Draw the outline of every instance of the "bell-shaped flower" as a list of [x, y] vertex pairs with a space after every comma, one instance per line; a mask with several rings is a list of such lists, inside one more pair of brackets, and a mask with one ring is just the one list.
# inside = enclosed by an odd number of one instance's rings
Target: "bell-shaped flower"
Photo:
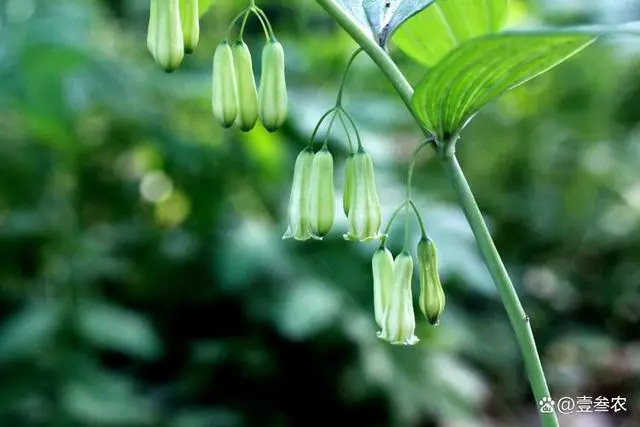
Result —
[[167, 72], [172, 72], [176, 70], [182, 62], [184, 55], [184, 45], [179, 4], [179, 0], [155, 0], [155, 4], [150, 5], [156, 9], [150, 11], [150, 16], [156, 22], [150, 22], [151, 30], [155, 31], [155, 41], [146, 42], [154, 47], [154, 57], [157, 63]]
[[192, 53], [195, 49], [198, 43], [200, 34], [199, 21], [199, 0], [180, 0], [180, 8], [181, 22], [183, 35], [184, 49], [185, 53]]
[[259, 109], [259, 116], [263, 125], [269, 132], [273, 132], [282, 126], [287, 117], [288, 111], [288, 104], [285, 69], [285, 57], [282, 45], [274, 39], [273, 39], [264, 46], [262, 53], [262, 72], [258, 91]]
[[394, 266], [394, 260], [392, 254], [385, 246], [381, 246], [374, 254], [372, 258], [373, 287], [374, 291], [374, 309], [376, 322], [379, 327], [383, 328], [384, 311], [389, 301], [389, 296], [393, 288], [394, 274], [393, 276]]
[[334, 185], [333, 174], [333, 159], [331, 154], [325, 146], [313, 156], [313, 160], [309, 185], [309, 205], [308, 212], [311, 231], [314, 237], [321, 238], [329, 233], [334, 223], [335, 215]]
[[418, 244], [417, 251], [420, 287], [419, 306], [421, 311], [432, 325], [437, 325], [445, 306], [445, 296], [438, 273], [436, 249], [433, 241], [424, 236]]
[[345, 194], [350, 198], [345, 208], [347, 212], [348, 224], [348, 233], [343, 236], [346, 240], [363, 241], [372, 240], [381, 237], [379, 231], [382, 219], [379, 199], [376, 191], [373, 164], [371, 157], [361, 149], [353, 155], [352, 165], [346, 165], [353, 170], [346, 170]]
[[344, 179], [343, 202], [343, 209], [345, 216], [349, 217], [349, 212], [351, 197], [353, 191], [354, 181], [354, 164], [355, 154], [351, 153], [347, 159], [345, 163], [344, 170]]
[[309, 213], [309, 186], [313, 164], [314, 154], [310, 148], [305, 148], [297, 157], [295, 162], [293, 179], [288, 210], [288, 227], [282, 239], [292, 238], [299, 240], [306, 240], [312, 237]]
[[378, 333], [378, 337], [392, 344], [405, 345], [413, 345], [420, 340], [414, 335], [415, 327], [415, 320], [413, 308], [412, 293], [411, 289], [413, 270], [413, 261], [411, 256], [408, 252], [403, 251], [396, 257], [393, 270], [393, 285], [388, 298], [388, 302], [384, 311], [382, 322], [382, 330]]
[[223, 41], [217, 46], [213, 58], [212, 91], [211, 102], [213, 114], [215, 118], [223, 127], [228, 128], [233, 125], [238, 115], [238, 88], [235, 73], [235, 68], [233, 50], [227, 41]]

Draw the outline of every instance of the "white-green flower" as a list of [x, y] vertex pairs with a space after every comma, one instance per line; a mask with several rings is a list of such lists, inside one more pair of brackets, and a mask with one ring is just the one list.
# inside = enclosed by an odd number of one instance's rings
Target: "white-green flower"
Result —
[[374, 253], [372, 260], [373, 285], [374, 293], [374, 309], [376, 322], [381, 329], [383, 327], [384, 311], [389, 301], [389, 296], [393, 287], [394, 273], [393, 275], [394, 263], [393, 255], [386, 247], [382, 246]]
[[403, 251], [396, 257], [393, 270], [393, 284], [386, 307], [384, 311], [382, 322], [382, 330], [378, 333], [378, 337], [392, 344], [403, 345], [413, 345], [420, 340], [414, 335], [415, 327], [415, 320], [413, 306], [411, 286], [413, 271], [413, 261], [411, 256], [408, 252]]
[[177, 69], [182, 62], [184, 55], [184, 45], [183, 36], [179, 6], [179, 0], [155, 0], [155, 4], [150, 5], [156, 9], [151, 11], [152, 18], [156, 21], [151, 23], [150, 27], [155, 33], [155, 42], [149, 43], [155, 48], [154, 57], [159, 65], [167, 72], [171, 72]]
[[354, 180], [354, 162], [355, 154], [350, 154], [345, 163], [344, 170], [344, 176], [343, 205], [343, 209], [345, 216], [349, 217], [350, 204], [351, 200], [351, 196], [353, 192]]
[[353, 155], [352, 163], [346, 166], [352, 169], [346, 169], [345, 197], [349, 197], [349, 201], [344, 207], [347, 212], [348, 224], [348, 233], [343, 236], [346, 240], [363, 241], [381, 238], [379, 231], [381, 224], [381, 209], [379, 199], [376, 190], [373, 164], [369, 155], [361, 149]]
[[316, 237], [321, 238], [329, 233], [334, 223], [335, 215], [334, 185], [333, 172], [333, 159], [331, 153], [325, 148], [323, 148], [314, 155], [309, 187], [309, 220], [312, 234]]
[[436, 249], [432, 240], [425, 237], [418, 243], [417, 251], [420, 286], [419, 305], [421, 311], [432, 325], [437, 325], [445, 306], [445, 296], [438, 273]]
[[290, 196], [288, 211], [288, 227], [282, 239], [292, 238], [299, 240], [306, 240], [312, 237], [309, 213], [309, 188], [314, 156], [311, 148], [305, 148], [297, 157], [295, 162], [292, 186]]

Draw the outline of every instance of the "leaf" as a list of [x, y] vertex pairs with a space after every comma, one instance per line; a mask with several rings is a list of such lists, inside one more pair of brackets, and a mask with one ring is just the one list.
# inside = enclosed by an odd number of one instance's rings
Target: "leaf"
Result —
[[435, 0], [391, 0], [387, 1], [381, 0], [364, 0], [363, 5], [368, 22], [380, 46], [386, 46], [388, 40], [400, 25], [413, 16], [431, 4]]
[[79, 331], [82, 337], [98, 347], [120, 352], [127, 355], [144, 359], [155, 359], [161, 352], [161, 345], [152, 324], [145, 318], [135, 312], [126, 310], [117, 306], [87, 301], [80, 307], [78, 315]]
[[33, 354], [38, 354], [54, 335], [60, 324], [61, 316], [61, 311], [58, 303], [47, 301], [31, 304], [8, 319], [2, 326], [0, 330], [0, 362], [8, 361], [26, 357]]
[[137, 393], [130, 378], [97, 369], [92, 369], [87, 376], [77, 379], [72, 379], [64, 384], [60, 396], [61, 406], [67, 414], [84, 424], [106, 426], [141, 425], [153, 425], [156, 418], [155, 412], [157, 408], [152, 405], [150, 401]]
[[213, 2], [213, 0], [198, 0], [198, 11], [201, 18], [207, 11], [208, 11], [211, 6]]
[[466, 124], [483, 106], [509, 91], [545, 72], [569, 58], [596, 40], [596, 35], [582, 33], [552, 32], [506, 33], [496, 35], [489, 35], [468, 41], [447, 55], [424, 78], [417, 87], [412, 102], [412, 106], [424, 125], [441, 140], [460, 132]]
[[396, 31], [393, 40], [400, 49], [410, 57], [428, 67], [432, 67], [449, 52], [466, 41], [484, 35], [500, 31], [504, 25], [507, 17], [509, 0], [436, 0], [432, 5], [410, 19]]

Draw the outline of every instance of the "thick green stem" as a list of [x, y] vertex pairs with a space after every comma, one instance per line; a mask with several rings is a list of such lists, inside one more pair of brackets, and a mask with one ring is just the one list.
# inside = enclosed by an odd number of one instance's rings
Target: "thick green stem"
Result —
[[[530, 324], [529, 319], [520, 302], [517, 294], [493, 241], [466, 179], [454, 153], [444, 153], [440, 156], [446, 171], [457, 194], [461, 205], [475, 237], [478, 246], [487, 267], [497, 287], [518, 342], [524, 361], [525, 366], [537, 404], [543, 397], [551, 397], [546, 381]], [[554, 427], [559, 426], [555, 413], [544, 414], [540, 413], [543, 426]]]
[[[540, 361], [528, 317], [524, 311], [506, 270], [498, 253], [469, 186], [456, 159], [453, 148], [449, 150], [441, 150], [440, 157], [472, 230], [484, 261], [494, 281], [506, 310], [522, 354], [526, 371], [538, 406], [538, 401], [544, 397], [550, 397], [549, 391]], [[413, 89], [402, 73], [386, 52], [378, 45], [374, 39], [364, 32], [357, 22], [334, 0], [316, 0], [338, 24], [355, 40], [377, 65], [389, 80], [427, 137], [433, 137], [422, 125], [411, 105]], [[543, 427], [559, 427], [557, 416], [553, 413], [539, 413]]]

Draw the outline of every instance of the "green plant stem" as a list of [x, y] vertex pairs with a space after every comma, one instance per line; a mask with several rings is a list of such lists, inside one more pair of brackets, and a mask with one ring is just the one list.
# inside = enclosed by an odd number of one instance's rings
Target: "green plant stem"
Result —
[[411, 200], [408, 203], [413, 209], [419, 224], [422, 235], [422, 238], [427, 238], [428, 236], [427, 234], [425, 225], [423, 220], [415, 203]]
[[338, 115], [341, 122], [343, 128], [347, 137], [348, 144], [349, 148], [349, 153], [351, 154], [354, 152], [353, 147], [353, 145], [350, 133], [347, 125], [344, 119], [342, 111], [340, 111], [342, 110], [338, 111]]
[[397, 216], [407, 203], [406, 201], [396, 208], [396, 209], [385, 227], [381, 237], [380, 240], [381, 245], [384, 246], [388, 237], [388, 233], [390, 232], [390, 229]]
[[362, 51], [362, 49], [360, 46], [351, 56], [344, 71], [340, 87], [338, 93], [337, 97], [336, 106], [342, 106], [342, 101], [343, 93], [346, 82], [347, 77], [352, 64], [357, 57]]
[[356, 138], [358, 146], [358, 150], [360, 151], [364, 150], [359, 132], [355, 123], [355, 122], [351, 116], [345, 109], [340, 106], [339, 106], [335, 108], [338, 108], [347, 119], [354, 131]]
[[[506, 270], [494, 244], [469, 186], [455, 157], [454, 146], [450, 140], [450, 150], [440, 150], [440, 157], [471, 228], [482, 256], [497, 288], [506, 310], [520, 348], [533, 393], [537, 402], [544, 397], [550, 396], [544, 373], [540, 361], [528, 317], [524, 311]], [[391, 58], [374, 40], [366, 34], [352, 17], [333, 0], [316, 0], [326, 11], [363, 49], [367, 53], [389, 80], [427, 137], [433, 137], [422, 125], [411, 105], [413, 89]], [[540, 419], [543, 427], [560, 427], [556, 415], [552, 413], [540, 413]]]
[[250, 14], [250, 13], [251, 12], [247, 11], [244, 16], [242, 20], [242, 22], [240, 30], [238, 37], [238, 40], [243, 41], [243, 37], [247, 21]]
[[256, 15], [260, 21], [266, 33], [267, 41], [275, 41], [275, 35], [273, 29], [269, 20], [263, 10], [256, 6], [254, 1], [252, 1], [251, 9]]
[[[470, 225], [483, 258], [498, 290], [519, 344], [536, 402], [550, 395], [535, 342], [529, 319], [520, 302], [518, 296], [497, 250], [467, 181], [459, 164], [454, 152], [447, 152], [440, 156], [445, 169], [458, 196], [461, 205]], [[559, 426], [556, 416], [552, 414], [540, 414], [543, 426]]]

